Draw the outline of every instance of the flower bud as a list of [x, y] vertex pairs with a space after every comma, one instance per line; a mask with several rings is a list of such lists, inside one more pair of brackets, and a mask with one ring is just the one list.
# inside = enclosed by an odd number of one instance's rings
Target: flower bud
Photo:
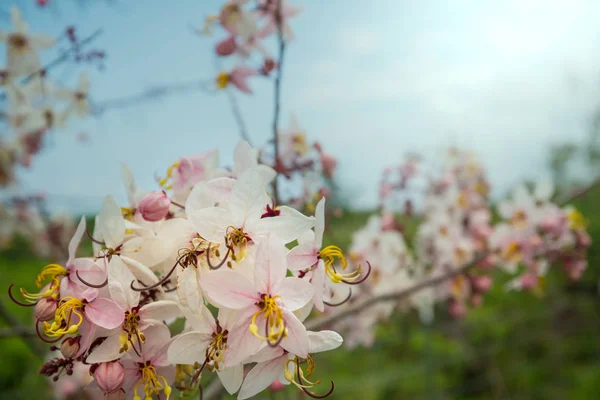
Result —
[[521, 288], [524, 290], [530, 290], [534, 288], [537, 284], [538, 283], [538, 279], [536, 275], [530, 273], [526, 273], [520, 277]]
[[270, 384], [269, 389], [274, 392], [279, 391], [285, 388], [285, 386], [286, 385], [282, 384], [277, 378]]
[[72, 359], [76, 356], [80, 349], [80, 344], [81, 336], [74, 337], [69, 337], [63, 340], [60, 347], [60, 350], [65, 359]]
[[55, 313], [57, 308], [57, 301], [49, 297], [47, 297], [42, 299], [36, 304], [35, 309], [35, 316], [37, 320], [42, 321], [48, 321], [54, 318]]
[[478, 292], [483, 293], [489, 291], [492, 286], [492, 279], [488, 276], [475, 276], [472, 281], [474, 289]]
[[225, 39], [224, 39], [218, 43], [217, 44], [215, 49], [217, 54], [220, 56], [228, 56], [234, 53], [237, 47], [235, 35], [231, 35], [231, 36]]
[[164, 191], [154, 191], [144, 196], [141, 200], [138, 206], [138, 210], [141, 214], [144, 220], [151, 222], [159, 221], [167, 216], [171, 202], [167, 195]]
[[461, 318], [465, 315], [467, 310], [465, 306], [462, 302], [454, 300], [451, 300], [448, 306], [448, 312], [452, 317], [457, 319]]
[[118, 361], [112, 361], [114, 362], [101, 363], [96, 369], [94, 373], [94, 377], [100, 389], [107, 393], [111, 393], [119, 390], [123, 383], [125, 375], [125, 370], [122, 364]]

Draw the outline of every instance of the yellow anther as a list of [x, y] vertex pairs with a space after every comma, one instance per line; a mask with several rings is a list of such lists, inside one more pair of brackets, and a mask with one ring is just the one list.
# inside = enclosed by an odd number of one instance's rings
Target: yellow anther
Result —
[[359, 279], [362, 273], [362, 269], [360, 266], [355, 270], [349, 273], [344, 274], [337, 272], [333, 265], [336, 258], [340, 259], [342, 270], [345, 270], [347, 266], [347, 261], [341, 249], [336, 246], [331, 245], [326, 247], [319, 252], [319, 258], [323, 260], [324, 262], [326, 276], [334, 283], [347, 282], [351, 282]]
[[180, 166], [180, 161], [178, 161], [174, 163], [167, 169], [167, 173], [165, 178], [158, 179], [158, 183], [163, 189], [168, 190], [172, 189], [172, 184], [168, 182], [170, 182], [172, 175], [174, 170]]
[[[254, 314], [249, 327], [249, 331], [256, 337], [264, 341], [275, 342], [279, 341], [282, 338], [286, 337], [287, 333], [283, 318], [283, 312], [277, 302], [278, 299], [281, 300], [280, 296], [263, 295], [263, 301], [257, 305], [261, 308]], [[262, 314], [267, 322], [266, 327], [267, 329], [266, 336], [259, 335], [259, 329], [256, 323], [257, 318]]]
[[220, 73], [219, 73], [215, 79], [216, 84], [218, 89], [225, 89], [230, 81], [230, 76], [228, 73], [222, 72]]
[[567, 217], [569, 224], [569, 228], [575, 230], [585, 229], [587, 226], [587, 222], [585, 218], [582, 213], [575, 209], [571, 209], [568, 213]]
[[[55, 313], [55, 317], [53, 323], [44, 322], [44, 331], [47, 336], [52, 337], [59, 337], [68, 334], [73, 334], [77, 332], [79, 327], [83, 321], [83, 316], [82, 312], [85, 305], [81, 300], [70, 296], [65, 296], [59, 303], [59, 305]], [[78, 319], [77, 322], [73, 323], [73, 314]]]
[[152, 400], [153, 395], [158, 395], [162, 390], [166, 396], [166, 399], [168, 400], [172, 392], [172, 389], [164, 377], [158, 374], [155, 367], [151, 365], [145, 365], [140, 368], [142, 379], [135, 384], [133, 400], [141, 400], [141, 398], [138, 394], [139, 387], [143, 385], [143, 391], [145, 395], [145, 400]]

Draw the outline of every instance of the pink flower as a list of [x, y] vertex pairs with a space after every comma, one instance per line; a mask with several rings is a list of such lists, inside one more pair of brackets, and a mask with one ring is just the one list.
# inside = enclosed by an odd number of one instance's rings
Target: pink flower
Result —
[[284, 383], [283, 385], [277, 378], [269, 385], [269, 389], [274, 392], [283, 390], [285, 387]]
[[99, 387], [106, 393], [111, 393], [120, 389], [125, 379], [125, 367], [118, 361], [109, 362], [102, 363], [94, 370], [94, 378]]
[[250, 94], [253, 93], [247, 82], [248, 77], [253, 76], [259, 73], [254, 69], [249, 68], [245, 67], [235, 67], [228, 76], [229, 82], [242, 92]]
[[333, 173], [337, 165], [337, 160], [331, 155], [327, 153], [323, 152], [320, 153], [321, 164], [325, 175], [330, 179], [333, 177]]
[[153, 191], [142, 198], [138, 206], [138, 210], [141, 214], [144, 220], [151, 222], [156, 222], [162, 220], [167, 216], [171, 202], [165, 191]]
[[307, 281], [294, 277], [286, 277], [286, 267], [285, 248], [281, 240], [270, 234], [267, 239], [261, 242], [256, 253], [256, 262], [253, 282], [240, 273], [230, 270], [220, 270], [206, 274], [201, 282], [201, 286], [214, 305], [239, 310], [238, 323], [229, 333], [228, 344], [231, 348], [225, 355], [225, 365], [235, 365], [257, 352], [266, 341], [279, 345], [291, 353], [304, 358], [308, 355], [309, 341], [305, 327], [293, 313], [308, 303], [313, 296], [314, 290]]
[[484, 293], [488, 291], [489, 291], [492, 286], [492, 279], [488, 276], [477, 276], [472, 279], [474, 289], [480, 293]]

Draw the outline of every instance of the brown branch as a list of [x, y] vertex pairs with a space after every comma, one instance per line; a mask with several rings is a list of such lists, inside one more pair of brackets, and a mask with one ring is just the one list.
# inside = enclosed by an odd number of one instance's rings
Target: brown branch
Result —
[[[99, 28], [89, 36], [80, 41], [76, 46], [72, 46], [67, 50], [60, 54], [60, 55], [45, 66], [41, 68], [41, 69], [30, 74], [23, 79], [22, 83], [27, 83], [37, 76], [45, 75], [51, 70], [58, 66], [67, 61], [73, 52], [80, 49], [84, 46], [92, 42], [103, 33], [103, 29]], [[6, 97], [6, 93], [2, 93], [0, 96], [0, 100], [4, 100]]]
[[597, 186], [600, 185], [600, 177], [598, 177], [588, 185], [582, 188], [571, 191], [564, 199], [558, 201], [559, 204], [564, 205], [575, 200], [579, 199], [587, 194]]
[[161, 98], [175, 94], [199, 91], [207, 91], [206, 85], [206, 81], [189, 81], [191, 82], [172, 83], [152, 86], [145, 89], [138, 93], [106, 100], [92, 104], [92, 114], [96, 116], [100, 116], [108, 110], [118, 108], [127, 108], [136, 106], [144, 102], [155, 101]]
[[[277, 35], [279, 46], [278, 65], [275, 82], [274, 91], [274, 114], [272, 127], [273, 131], [274, 160], [274, 164], [276, 171], [279, 164], [279, 141], [278, 128], [280, 112], [281, 84], [285, 51], [285, 41], [283, 37], [282, 18], [282, 0], [277, 0], [277, 7], [275, 11], [275, 17], [277, 25]], [[273, 192], [275, 203], [279, 204], [278, 176], [276, 176], [273, 182]]]

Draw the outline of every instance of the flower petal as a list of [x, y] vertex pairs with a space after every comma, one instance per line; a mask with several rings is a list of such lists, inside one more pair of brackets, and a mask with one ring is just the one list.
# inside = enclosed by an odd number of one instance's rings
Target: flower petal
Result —
[[337, 332], [325, 330], [318, 332], [307, 331], [310, 344], [309, 347], [309, 352], [310, 354], [322, 352], [335, 349], [341, 346], [343, 339]]
[[121, 353], [120, 350], [121, 346], [119, 337], [120, 335], [120, 331], [117, 333], [107, 337], [99, 346], [92, 350], [91, 354], [87, 357], [86, 361], [88, 364], [92, 364], [111, 361], [121, 358], [125, 353]]
[[226, 209], [218, 207], [212, 207], [194, 211], [189, 213], [188, 217], [200, 235], [206, 240], [217, 243], [223, 243], [227, 227], [232, 226], [233, 222], [230, 212]]
[[287, 269], [286, 265], [285, 246], [283, 242], [273, 235], [269, 235], [265, 240], [260, 242], [258, 246], [255, 258], [255, 262], [254, 279], [256, 292], [274, 294], [282, 280], [285, 278]]
[[264, 218], [257, 222], [255, 230], [260, 235], [265, 235], [269, 233], [274, 234], [286, 243], [290, 242], [297, 239], [308, 230], [314, 226], [315, 222], [315, 218], [306, 216], [293, 208], [285, 206], [281, 206], [277, 209], [281, 212], [279, 215], [274, 217]]
[[84, 233], [86, 229], [86, 221], [84, 216], [82, 216], [75, 233], [71, 239], [68, 246], [68, 255], [69, 253], [68, 263], [75, 259], [77, 249], [80, 243]]
[[113, 300], [106, 298], [98, 298], [85, 306], [85, 315], [90, 321], [96, 325], [106, 329], [113, 329], [121, 326], [124, 320], [124, 310]]
[[217, 305], [235, 309], [241, 309], [252, 305], [258, 301], [260, 301], [260, 297], [254, 287], [254, 284], [246, 277], [234, 271], [223, 270], [221, 271], [212, 271], [204, 275], [200, 283], [202, 288], [209, 299]]
[[217, 371], [217, 374], [223, 386], [229, 394], [234, 394], [240, 387], [242, 383], [243, 379], [243, 364], [238, 364], [232, 367], [223, 369], [222, 371]]
[[277, 294], [281, 295], [286, 309], [293, 311], [299, 309], [308, 303], [314, 297], [314, 288], [307, 280], [294, 277], [287, 277], [282, 281], [277, 290]]
[[179, 317], [181, 314], [178, 303], [174, 301], [170, 300], [159, 300], [143, 306], [140, 310], [140, 317], [143, 319], [152, 319], [160, 321], [171, 320], [171, 319]]
[[259, 393], [268, 387], [277, 377], [284, 367], [287, 360], [287, 355], [282, 356], [265, 363], [259, 363], [255, 365], [245, 378], [238, 395], [238, 399], [241, 400], [249, 398]]
[[98, 216], [97, 221], [101, 233], [107, 247], [114, 249], [121, 245], [123, 241], [125, 233], [125, 223], [119, 206], [113, 196], [106, 196], [103, 202], [102, 208]]
[[284, 317], [288, 335], [281, 341], [281, 346], [290, 353], [303, 358], [307, 357], [309, 349], [309, 341], [306, 329], [305, 327], [292, 312], [286, 309], [283, 309]]
[[205, 351], [210, 343], [211, 339], [210, 335], [197, 332], [189, 332], [178, 336], [175, 338], [169, 347], [168, 352], [168, 360], [173, 364], [193, 364], [196, 362], [203, 363], [206, 357]]
[[315, 264], [318, 260], [318, 256], [317, 251], [314, 242], [307, 242], [296, 246], [289, 251], [287, 255], [287, 265], [288, 269], [294, 272], [298, 272], [306, 269], [310, 267]]

